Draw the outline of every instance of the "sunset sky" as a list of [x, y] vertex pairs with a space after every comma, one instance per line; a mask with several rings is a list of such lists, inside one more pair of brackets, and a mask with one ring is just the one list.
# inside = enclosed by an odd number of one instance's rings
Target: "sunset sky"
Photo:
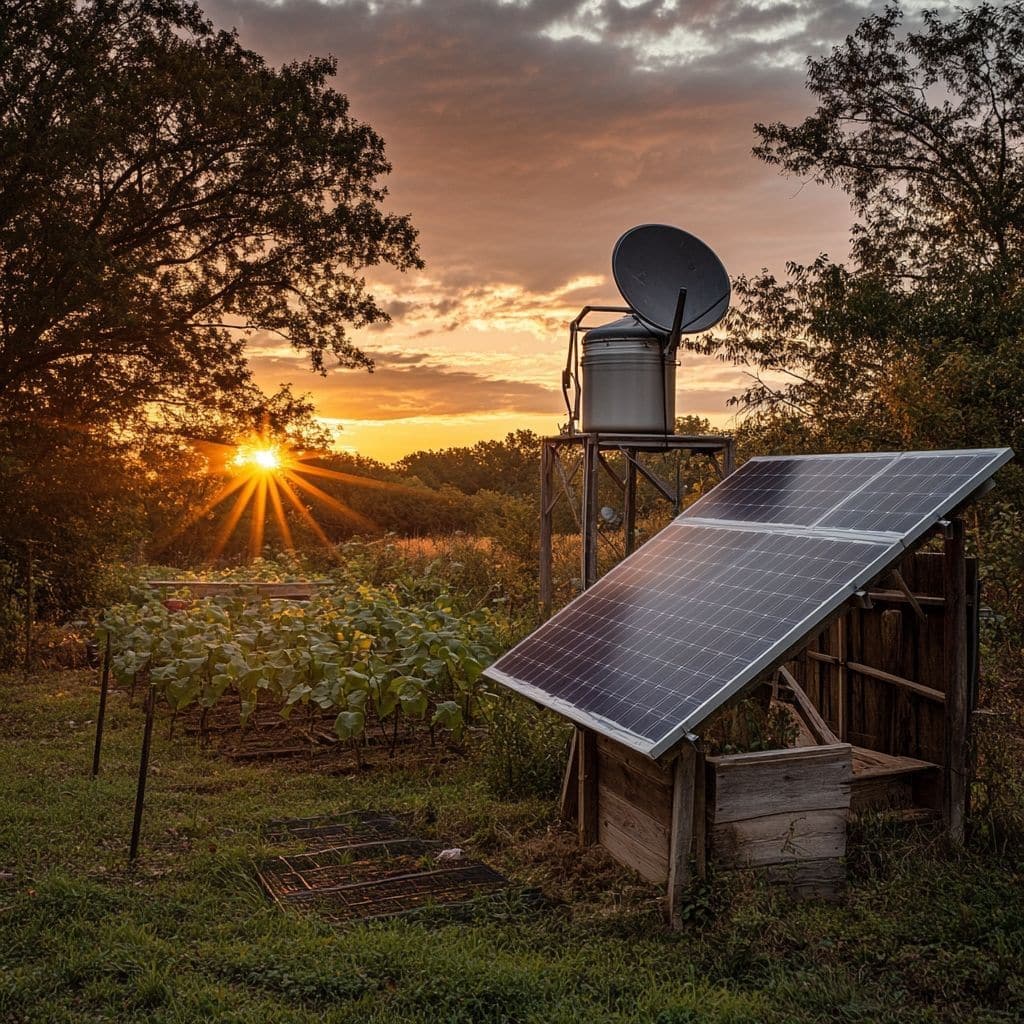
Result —
[[[566, 344], [566, 324], [584, 304], [619, 302], [610, 274], [610, 252], [617, 237], [634, 223], [661, 222], [682, 226], [713, 245], [732, 274], [782, 270], [786, 260], [809, 261], [820, 252], [845, 257], [850, 216], [843, 196], [779, 174], [751, 157], [754, 121], [798, 121], [813, 108], [803, 85], [805, 56], [823, 54], [881, 4], [831, 0], [582, 0], [206, 0], [205, 11], [219, 25], [237, 27], [241, 41], [275, 63], [330, 52], [340, 60], [337, 86], [351, 101], [352, 113], [383, 135], [392, 164], [389, 208], [410, 213], [419, 233], [426, 271], [410, 274], [374, 273], [372, 290], [394, 319], [390, 326], [355, 334], [357, 344], [376, 359], [376, 372], [331, 370], [325, 379], [312, 372], [303, 356], [268, 340], [253, 339], [249, 350], [258, 381], [271, 390], [284, 380], [313, 395], [322, 418], [340, 428], [338, 446], [389, 462], [415, 449], [467, 444], [524, 426], [549, 435], [566, 419], [558, 382]], [[734, 416], [725, 401], [743, 385], [742, 368], [685, 356], [679, 376], [678, 412], [706, 415], [726, 427]], [[905, 5], [910, 11], [943, 4]]]

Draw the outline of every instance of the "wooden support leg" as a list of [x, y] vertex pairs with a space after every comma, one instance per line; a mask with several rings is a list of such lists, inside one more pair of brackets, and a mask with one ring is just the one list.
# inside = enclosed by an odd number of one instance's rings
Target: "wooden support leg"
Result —
[[628, 449], [626, 453], [627, 458], [626, 475], [626, 484], [624, 498], [624, 510], [625, 554], [629, 555], [635, 549], [636, 541], [637, 470], [635, 463], [636, 449]]
[[695, 834], [694, 825], [698, 783], [703, 789], [704, 781], [702, 776], [699, 780], [696, 773], [698, 757], [695, 747], [688, 743], [684, 743], [674, 764], [673, 781], [673, 801], [671, 827], [669, 839], [669, 868], [666, 911], [670, 928], [682, 927], [681, 903], [692, 877], [691, 866]]
[[952, 520], [945, 534], [944, 584], [945, 598], [944, 612], [945, 662], [948, 673], [948, 686], [946, 691], [944, 748], [945, 776], [943, 810], [950, 841], [958, 845], [963, 843], [969, 779], [969, 728], [970, 716], [968, 686], [965, 533], [963, 520], [958, 517]]
[[598, 839], [598, 764], [596, 735], [589, 730], [578, 728], [576, 736], [578, 799], [577, 815], [578, 833], [581, 845], [586, 846], [596, 843]]
[[597, 435], [586, 435], [585, 450], [582, 507], [582, 530], [583, 534], [581, 576], [584, 590], [597, 581], [597, 550], [598, 484], [600, 468], [599, 456], [600, 452]]
[[571, 738], [568, 757], [564, 774], [560, 799], [560, 816], [565, 821], [575, 821], [577, 817], [579, 789], [578, 780], [578, 758], [579, 730], [575, 729]]

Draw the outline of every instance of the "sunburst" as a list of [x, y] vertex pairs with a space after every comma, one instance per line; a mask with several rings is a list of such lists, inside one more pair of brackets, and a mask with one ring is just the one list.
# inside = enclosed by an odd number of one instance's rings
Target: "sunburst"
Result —
[[333, 553], [335, 546], [302, 498], [306, 496], [329, 509], [360, 532], [375, 532], [378, 528], [375, 522], [306, 479], [309, 475], [367, 488], [411, 492], [409, 487], [311, 465], [306, 461], [323, 456], [320, 452], [299, 451], [284, 438], [273, 437], [265, 427], [231, 446], [209, 441], [195, 442], [207, 457], [212, 473], [227, 475], [227, 479], [209, 499], [181, 522], [159, 547], [164, 548], [201, 519], [233, 499], [218, 528], [209, 557], [211, 563], [220, 557], [247, 510], [251, 509], [248, 543], [248, 557], [257, 558], [262, 553], [268, 522], [272, 522], [285, 548], [294, 549], [295, 545], [286, 510], [291, 508], [325, 547]]

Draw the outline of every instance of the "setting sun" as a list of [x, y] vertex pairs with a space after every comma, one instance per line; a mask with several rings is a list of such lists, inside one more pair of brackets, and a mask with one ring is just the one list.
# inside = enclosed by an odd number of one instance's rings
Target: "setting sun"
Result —
[[240, 470], [273, 472], [281, 469], [285, 463], [280, 449], [275, 445], [240, 444], [230, 464]]

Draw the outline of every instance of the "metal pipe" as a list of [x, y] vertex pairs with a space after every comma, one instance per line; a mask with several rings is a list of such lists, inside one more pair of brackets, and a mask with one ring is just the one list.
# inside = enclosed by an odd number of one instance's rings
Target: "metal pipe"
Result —
[[130, 863], [134, 863], [137, 858], [140, 838], [152, 734], [154, 718], [156, 690], [154, 686], [150, 683], [147, 699], [145, 725], [140, 760], [131, 839], [130, 843], [129, 858]]
[[101, 674], [99, 704], [97, 715], [96, 730], [92, 768], [92, 778], [96, 778], [99, 772], [109, 680], [111, 656], [111, 634], [108, 628], [106, 632], [106, 639]]

